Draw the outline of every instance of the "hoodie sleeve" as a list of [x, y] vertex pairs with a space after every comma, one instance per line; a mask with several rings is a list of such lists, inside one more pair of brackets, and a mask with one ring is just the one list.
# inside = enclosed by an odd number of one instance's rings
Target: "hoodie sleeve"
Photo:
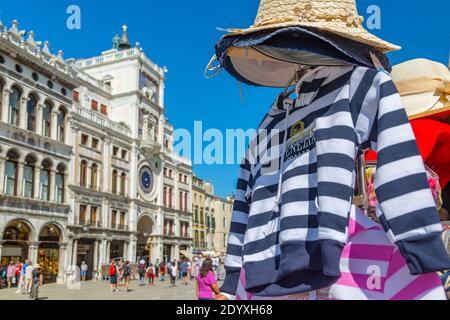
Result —
[[225, 264], [226, 276], [220, 291], [235, 296], [238, 286], [241, 269], [243, 265], [242, 257], [243, 253], [243, 246], [244, 238], [247, 227], [250, 200], [248, 199], [249, 189], [249, 180], [251, 179], [250, 164], [246, 158], [241, 165], [237, 185], [229, 234]]
[[391, 241], [397, 245], [408, 264], [411, 274], [415, 275], [449, 269], [450, 265], [450, 259], [441, 239], [442, 228], [429, 185], [424, 164], [411, 126], [399, 94], [391, 78], [383, 72], [365, 68], [356, 68], [352, 78], [351, 89], [351, 108], [356, 120], [355, 126], [359, 142], [364, 148], [370, 148], [377, 151], [378, 155], [377, 166], [377, 171], [374, 183], [378, 202], [377, 212], [381, 223]]

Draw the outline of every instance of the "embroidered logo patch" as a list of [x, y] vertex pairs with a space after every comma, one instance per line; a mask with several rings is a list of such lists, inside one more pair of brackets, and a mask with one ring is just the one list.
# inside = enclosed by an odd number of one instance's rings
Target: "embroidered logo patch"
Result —
[[286, 146], [286, 150], [284, 155], [285, 161], [292, 160], [290, 159], [296, 158], [314, 149], [316, 141], [315, 138], [315, 130], [312, 128], [308, 130], [305, 130], [305, 125], [303, 121], [299, 121], [291, 128], [290, 133], [289, 140]]

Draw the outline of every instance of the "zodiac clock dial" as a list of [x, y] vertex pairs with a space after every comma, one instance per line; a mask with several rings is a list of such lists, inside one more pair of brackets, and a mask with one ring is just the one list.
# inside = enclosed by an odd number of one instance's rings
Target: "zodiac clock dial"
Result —
[[143, 167], [140, 172], [140, 185], [142, 190], [147, 194], [151, 193], [151, 192], [153, 188], [154, 181], [154, 177], [152, 172], [150, 168], [146, 167]]

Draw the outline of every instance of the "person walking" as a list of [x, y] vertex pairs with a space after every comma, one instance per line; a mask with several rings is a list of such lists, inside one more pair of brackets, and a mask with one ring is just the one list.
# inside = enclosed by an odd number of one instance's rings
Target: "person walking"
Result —
[[109, 268], [109, 272], [110, 282], [111, 293], [113, 293], [117, 291], [117, 268], [115, 260], [113, 259], [110, 264]]
[[122, 259], [123, 258], [120, 258], [118, 263], [117, 264], [117, 286], [119, 287], [124, 285], [123, 281], [124, 269], [124, 263]]
[[175, 262], [169, 262], [167, 269], [167, 271], [170, 277], [172, 289], [176, 287], [177, 267]]
[[33, 276], [32, 271], [33, 273], [34, 267], [31, 260], [25, 270], [25, 292], [28, 294], [30, 294], [32, 286]]
[[141, 259], [138, 265], [139, 282], [139, 286], [141, 286], [145, 285], [146, 267], [146, 261], [143, 259]]
[[129, 291], [128, 286], [129, 288], [129, 283], [131, 274], [131, 270], [130, 261], [127, 260], [124, 264], [123, 267], [123, 278], [125, 290], [125, 292], [127, 292]]
[[29, 264], [29, 260], [25, 260], [21, 267], [19, 283], [18, 289], [16, 292], [16, 293], [23, 294], [26, 292], [26, 270]]
[[186, 287], [188, 284], [188, 271], [189, 269], [188, 260], [185, 258], [181, 264], [180, 269], [181, 269], [180, 272], [182, 276], [183, 283]]
[[165, 281], [166, 266], [164, 262], [161, 262], [159, 266], [160, 281]]
[[15, 282], [17, 287], [19, 286], [20, 280], [20, 276], [22, 265], [23, 264], [19, 261], [17, 261], [15, 267]]
[[30, 291], [30, 299], [37, 300], [38, 300], [39, 288], [42, 284], [42, 274], [41, 269], [39, 264], [37, 264], [33, 267], [34, 266], [28, 266], [27, 270], [31, 268], [32, 279], [32, 283]]
[[217, 282], [214, 272], [213, 267], [213, 260], [209, 259], [205, 259], [201, 267], [200, 272], [196, 280], [196, 295], [199, 300], [214, 300], [215, 296], [219, 295], [220, 291]]
[[159, 274], [160, 262], [158, 258], [155, 263], [155, 275], [158, 280], [159, 278]]
[[16, 269], [15, 265], [13, 261], [10, 261], [10, 262], [6, 270], [6, 274], [7, 284], [8, 288], [11, 288], [13, 284], [13, 278], [15, 283], [15, 269]]
[[178, 272], [177, 277], [178, 275], [178, 280], [182, 280], [183, 277], [182, 276], [181, 266], [183, 262], [183, 259], [180, 259], [176, 261], [177, 268]]
[[1, 264], [0, 265], [0, 289], [1, 289], [5, 288], [6, 284], [5, 285], [6, 279], [6, 267]]
[[155, 269], [153, 265], [154, 264], [150, 264], [146, 271], [146, 275], [148, 279], [149, 283], [149, 286], [153, 286], [155, 285], [154, 280], [155, 282]]
[[88, 265], [84, 262], [86, 261], [82, 261], [80, 268], [80, 271], [81, 281], [85, 282], [86, 280], [86, 278], [88, 270]]

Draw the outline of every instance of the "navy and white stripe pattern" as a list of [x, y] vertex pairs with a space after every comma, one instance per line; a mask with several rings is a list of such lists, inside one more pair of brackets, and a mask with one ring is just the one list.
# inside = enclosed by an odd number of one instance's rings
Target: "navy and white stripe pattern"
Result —
[[279, 296], [324, 288], [334, 283], [340, 275], [339, 262], [342, 250], [347, 241], [347, 229], [355, 178], [355, 159], [360, 148], [374, 147], [379, 153], [376, 189], [380, 205], [380, 218], [391, 240], [397, 244], [405, 257], [413, 274], [428, 272], [450, 268], [450, 262], [440, 238], [441, 227], [426, 177], [424, 166], [400, 98], [389, 76], [382, 72], [362, 67], [321, 67], [309, 71], [299, 84], [300, 92], [296, 101], [278, 99], [259, 127], [259, 133], [252, 142], [240, 170], [225, 265], [227, 275], [221, 291], [235, 295], [241, 269], [245, 269], [247, 291], [262, 296]]

